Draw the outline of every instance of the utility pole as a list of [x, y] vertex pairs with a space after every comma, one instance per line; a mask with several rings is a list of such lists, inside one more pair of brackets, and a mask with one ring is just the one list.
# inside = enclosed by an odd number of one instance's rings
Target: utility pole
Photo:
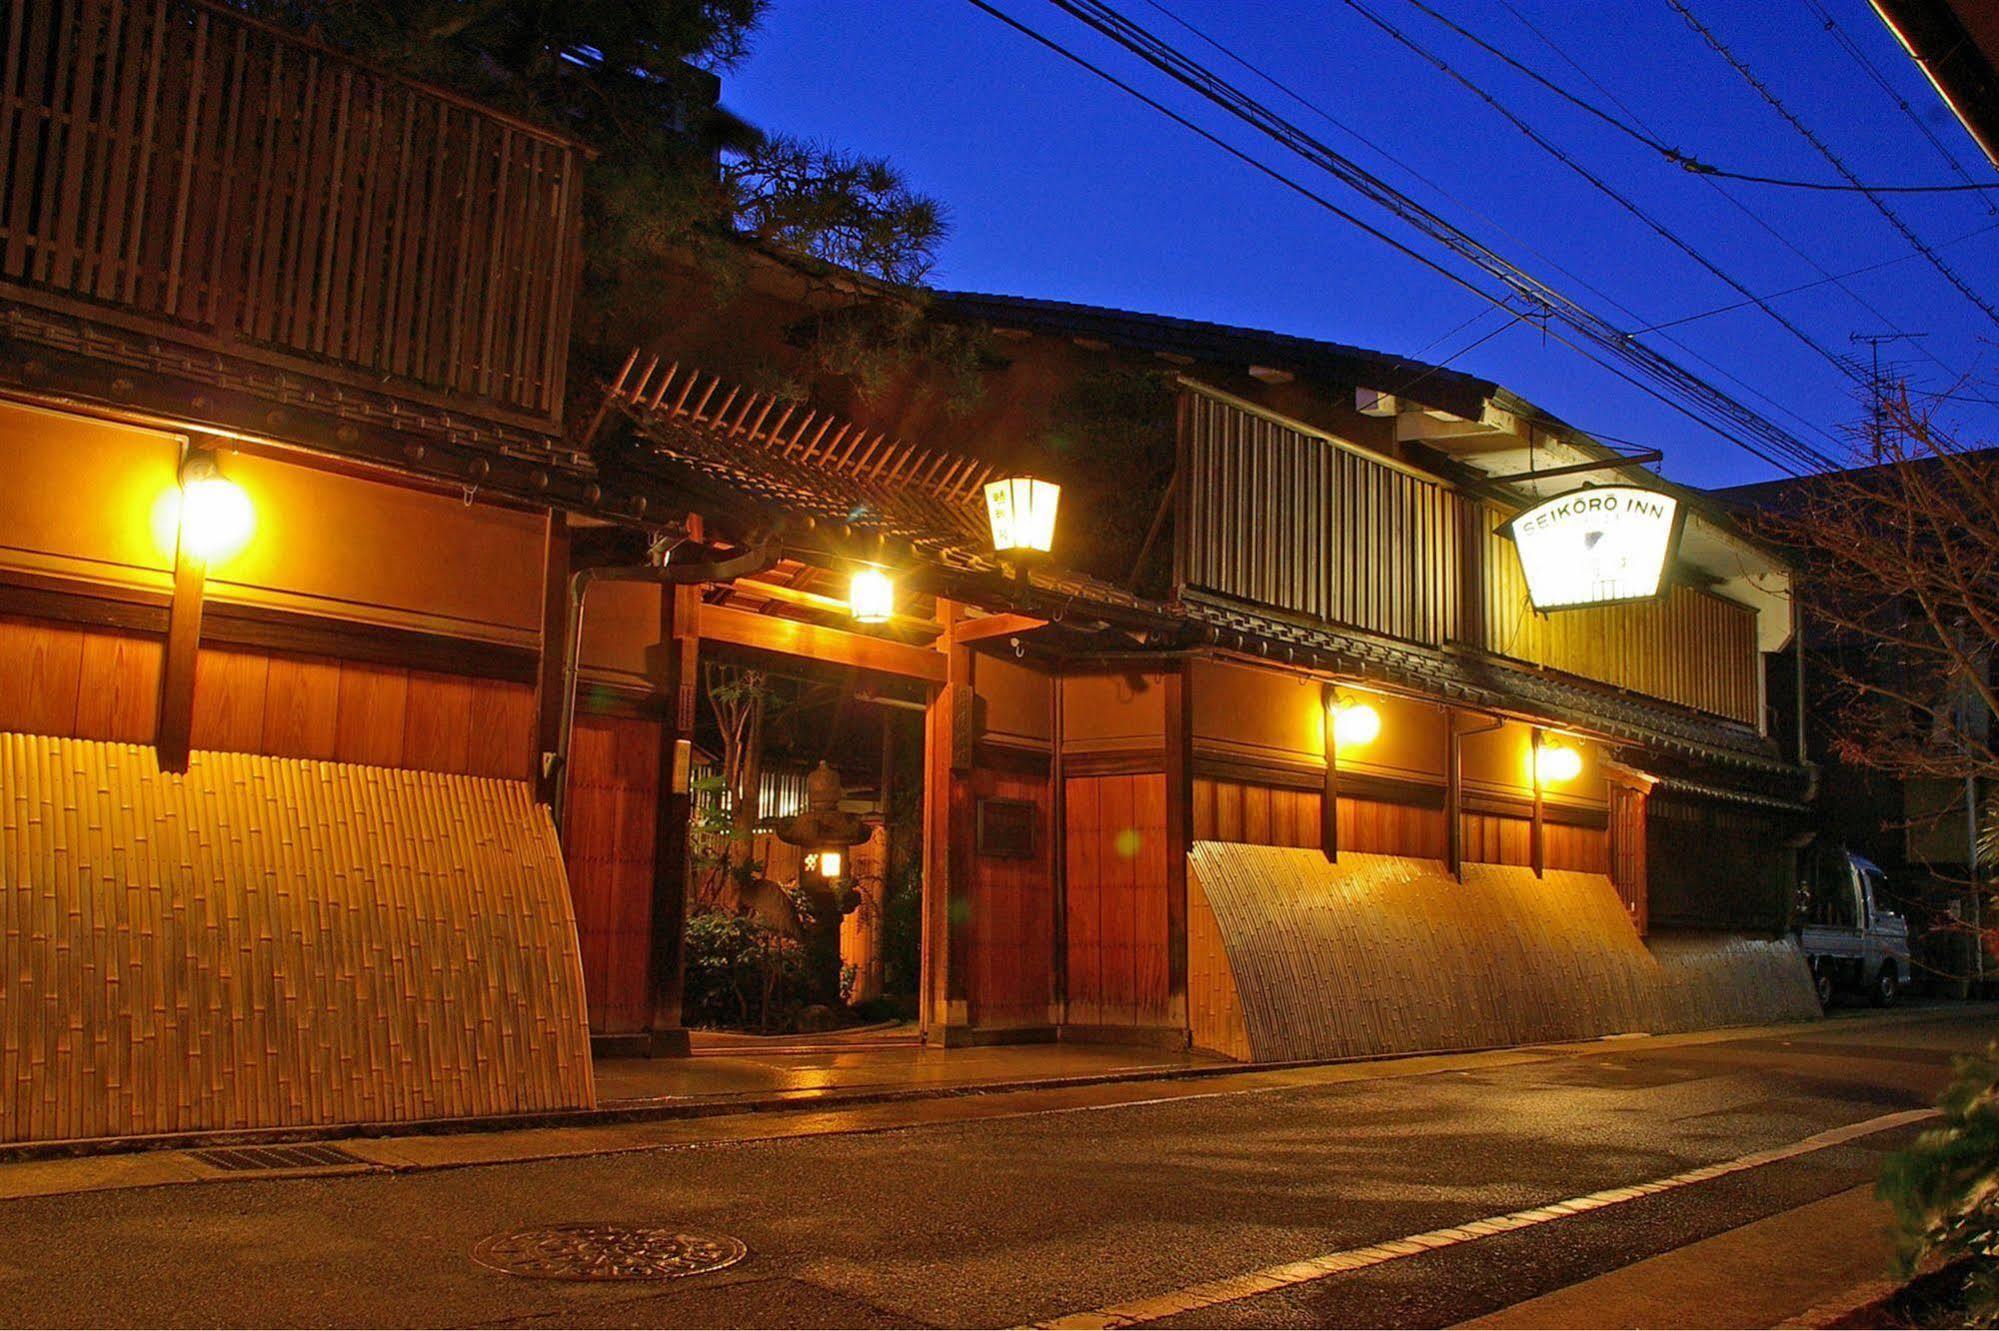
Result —
[[1869, 435], [1870, 455], [1878, 463], [1882, 458], [1885, 429], [1885, 385], [1882, 373], [1881, 348], [1883, 344], [1904, 340], [1914, 340], [1926, 337], [1927, 332], [1892, 332], [1868, 334], [1854, 333], [1849, 335], [1850, 342], [1868, 344], [1871, 354], [1870, 386], [1871, 402]]

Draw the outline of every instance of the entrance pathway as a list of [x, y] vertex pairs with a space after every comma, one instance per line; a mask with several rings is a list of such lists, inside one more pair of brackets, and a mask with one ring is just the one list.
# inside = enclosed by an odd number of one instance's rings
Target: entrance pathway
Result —
[[1225, 1065], [1227, 1061], [1208, 1054], [1117, 1045], [1033, 1044], [943, 1048], [921, 1044], [907, 1025], [816, 1036], [754, 1037], [695, 1034], [693, 1057], [599, 1059], [596, 1064], [599, 1106], [615, 1109], [665, 1103], [690, 1104], [807, 1100], [833, 1092], [934, 1092], [954, 1089], [1173, 1073], [1191, 1068]]

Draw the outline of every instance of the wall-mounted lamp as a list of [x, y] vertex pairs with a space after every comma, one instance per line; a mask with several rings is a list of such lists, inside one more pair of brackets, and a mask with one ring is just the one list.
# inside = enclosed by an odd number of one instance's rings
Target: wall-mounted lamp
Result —
[[1349, 697], [1342, 697], [1335, 706], [1333, 717], [1334, 734], [1337, 745], [1342, 748], [1360, 747], [1371, 743], [1380, 733], [1381, 719], [1377, 710], [1371, 705]]
[[989, 521], [994, 546], [999, 553], [1012, 555], [1045, 554], [1051, 550], [1060, 492], [1058, 484], [1028, 476], [1018, 476], [988, 483], [985, 487]]
[[191, 451], [181, 466], [180, 478], [179, 539], [184, 551], [206, 562], [223, 559], [241, 548], [254, 530], [254, 509], [248, 497], [238, 485], [224, 477], [212, 453]]
[[864, 567], [855, 571], [851, 580], [849, 601], [851, 614], [858, 623], [877, 624], [889, 622], [894, 612], [894, 584], [888, 574], [876, 567]]
[[1583, 763], [1581, 752], [1571, 747], [1545, 741], [1533, 749], [1533, 769], [1541, 786], [1560, 784], [1574, 780], [1581, 774]]

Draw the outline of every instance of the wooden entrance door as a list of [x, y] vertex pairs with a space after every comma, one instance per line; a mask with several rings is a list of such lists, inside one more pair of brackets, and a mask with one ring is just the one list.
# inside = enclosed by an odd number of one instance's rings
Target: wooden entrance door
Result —
[[572, 743], [563, 843], [583, 962], [590, 1029], [593, 1035], [638, 1033], [647, 1030], [650, 1018], [649, 977], [655, 825], [659, 804], [660, 726], [651, 720], [579, 715]]

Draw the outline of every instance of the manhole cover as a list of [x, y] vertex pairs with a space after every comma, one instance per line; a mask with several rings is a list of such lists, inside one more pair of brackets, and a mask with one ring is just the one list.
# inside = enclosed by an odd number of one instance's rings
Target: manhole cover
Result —
[[581, 1281], [606, 1280], [637, 1281], [667, 1280], [721, 1270], [746, 1256], [746, 1246], [735, 1238], [687, 1233], [670, 1227], [614, 1223], [580, 1223], [526, 1228], [485, 1238], [473, 1248], [474, 1261], [492, 1269], [527, 1278]]

